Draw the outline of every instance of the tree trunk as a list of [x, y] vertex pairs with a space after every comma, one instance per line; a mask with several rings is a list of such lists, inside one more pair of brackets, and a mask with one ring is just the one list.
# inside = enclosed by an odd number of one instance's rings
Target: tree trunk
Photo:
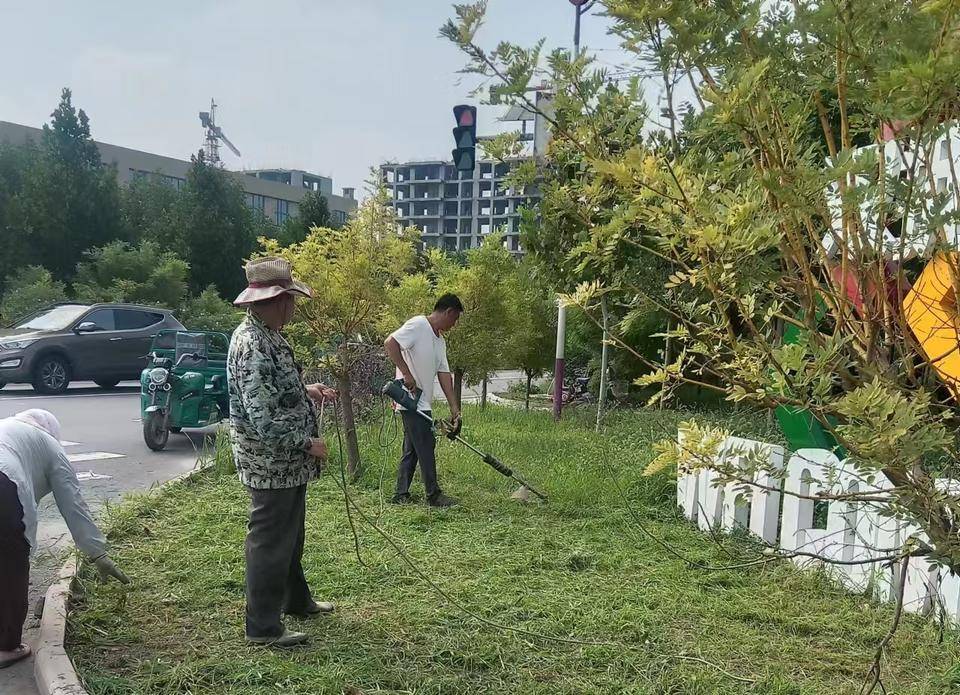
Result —
[[482, 381], [481, 398], [481, 409], [485, 409], [487, 402], [487, 390], [488, 382], [485, 376]]
[[346, 440], [348, 463], [347, 469], [352, 481], [358, 479], [361, 471], [361, 463], [355, 421], [354, 407], [353, 407], [350, 375], [348, 371], [342, 371], [337, 374], [338, 388]]
[[603, 412], [606, 403], [607, 391], [607, 383], [609, 336], [609, 314], [607, 300], [607, 295], [601, 296], [601, 304], [603, 323], [603, 339], [601, 359], [601, 366], [596, 425], [596, 430], [599, 431]]
[[531, 391], [532, 373], [527, 371], [525, 406], [525, 410], [529, 412], [530, 406], [530, 397]]
[[463, 368], [454, 368], [454, 390], [458, 405], [462, 407], [463, 373], [464, 375]]

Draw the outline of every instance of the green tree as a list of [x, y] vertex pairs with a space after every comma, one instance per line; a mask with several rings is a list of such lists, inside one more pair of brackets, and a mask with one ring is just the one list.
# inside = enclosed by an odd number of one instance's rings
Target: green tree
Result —
[[243, 270], [244, 261], [253, 252], [258, 232], [257, 223], [262, 224], [247, 207], [243, 191], [238, 182], [218, 167], [207, 164], [201, 152], [191, 158], [192, 165], [188, 173], [184, 196], [181, 223], [169, 248], [175, 249], [190, 265], [190, 287], [196, 293], [213, 284], [227, 297], [235, 296], [245, 285]]
[[556, 304], [554, 296], [537, 272], [533, 261], [528, 258], [518, 265], [507, 286], [507, 327], [504, 354], [505, 365], [521, 367], [526, 376], [526, 389], [525, 408], [529, 411], [530, 391], [533, 378], [540, 376], [553, 365], [556, 324]]
[[388, 335], [398, 328], [411, 317], [419, 315], [426, 315], [430, 313], [436, 298], [435, 287], [426, 273], [418, 273], [405, 276], [395, 285], [388, 287], [386, 304], [380, 319], [380, 327], [379, 332], [384, 335]]
[[58, 107], [51, 116], [51, 123], [44, 126], [36, 157], [25, 178], [17, 218], [12, 222], [29, 237], [28, 262], [48, 267], [57, 279], [69, 279], [84, 250], [116, 240], [120, 235], [119, 189], [115, 169], [103, 164], [96, 144], [91, 137], [88, 117], [82, 109], [78, 111], [73, 105], [70, 90], [65, 88]]
[[243, 317], [243, 312], [221, 298], [215, 287], [210, 286], [198, 295], [185, 302], [182, 309], [178, 314], [178, 318], [184, 326], [191, 330], [200, 330], [217, 331], [231, 334], [239, 324]]
[[495, 233], [487, 236], [480, 247], [467, 252], [467, 267], [460, 267], [449, 260], [438, 269], [437, 294], [453, 292], [460, 298], [465, 310], [457, 326], [447, 337], [449, 364], [454, 371], [456, 398], [461, 399], [463, 382], [482, 385], [481, 405], [486, 406], [486, 382], [493, 371], [504, 366], [504, 345], [510, 328], [507, 323], [509, 294], [505, 281], [514, 276], [516, 262], [503, 245], [503, 235]]
[[164, 306], [168, 308], [178, 308], [187, 294], [189, 266], [172, 253], [161, 251], [159, 246], [152, 242], [144, 242], [138, 247], [131, 247], [126, 242], [118, 241], [90, 251], [84, 255], [84, 261], [78, 265], [74, 283], [74, 290], [78, 300], [85, 302], [129, 302]]
[[[668, 359], [650, 359], [617, 327], [610, 338], [648, 366], [641, 383], [668, 394], [684, 383], [715, 389], [731, 401], [804, 410], [867, 472], [884, 478], [892, 488], [881, 504], [885, 513], [906, 515], [925, 532], [924, 550], [935, 560], [960, 571], [959, 501], [936, 485], [937, 475], [957, 476], [960, 424], [937, 373], [937, 355], [923, 362], [900, 295], [871, 288], [896, 287], [916, 274], [906, 262], [915, 247], [945, 253], [943, 283], [960, 289], [960, 272], [954, 228], [959, 218], [928, 176], [942, 149], [953, 147], [960, 78], [960, 7], [949, 2], [799, 3], [608, 0], [604, 3], [640, 73], [655, 64], [676, 66], [703, 110], [683, 137], [635, 141], [613, 149], [610, 134], [596, 127], [595, 107], [610, 88], [604, 71], [558, 52], [546, 60], [557, 114], [545, 114], [555, 139], [540, 173], [554, 190], [555, 229], [587, 223], [580, 243], [544, 242], [544, 252], [598, 275], [567, 297], [595, 317], [600, 297], [615, 297], [627, 315], [652, 307], [670, 316], [676, 349]], [[490, 92], [503, 102], [530, 105], [526, 91], [543, 62], [539, 47], [528, 49], [504, 43], [489, 53], [474, 41], [486, 2], [457, 6], [457, 16], [442, 32], [469, 56], [467, 69], [493, 81]], [[553, 151], [576, 150], [589, 168], [582, 179], [554, 167]], [[650, 256], [664, 263], [668, 280], [654, 288], [639, 281]], [[856, 151], [857, 143], [879, 143], [890, 129], [898, 133], [892, 166], [878, 146]], [[723, 472], [726, 480], [750, 478], [755, 461], [745, 470]], [[954, 165], [946, 178], [954, 191], [960, 189]], [[895, 242], [882, 243], [885, 228], [900, 234]], [[796, 335], [789, 343], [782, 340], [784, 324]], [[868, 692], [880, 681], [877, 664]]]
[[29, 240], [23, 224], [23, 191], [27, 176], [38, 155], [35, 144], [16, 146], [0, 142], [0, 245], [4, 250], [0, 257], [0, 289], [3, 288], [5, 280], [24, 264], [28, 256]]
[[327, 228], [331, 227], [331, 217], [326, 197], [317, 191], [310, 191], [304, 195], [299, 204], [297, 215], [287, 220], [278, 231], [277, 238], [285, 246], [301, 242], [305, 239], [313, 227]]
[[5, 292], [0, 300], [0, 325], [7, 325], [44, 307], [67, 299], [65, 284], [55, 280], [47, 269], [37, 266], [28, 266], [18, 271], [8, 280]]
[[138, 244], [145, 241], [156, 243], [162, 248], [181, 251], [176, 245], [183, 240], [181, 230], [185, 224], [186, 202], [184, 193], [158, 177], [154, 176], [139, 177], [121, 189], [121, 216], [124, 239], [134, 244]]
[[384, 186], [380, 183], [345, 227], [338, 229], [313, 228], [303, 242], [287, 247], [272, 239], [264, 240], [263, 253], [282, 256], [290, 261], [297, 276], [313, 288], [314, 297], [299, 304], [297, 319], [289, 332], [307, 363], [321, 364], [335, 376], [340, 395], [346, 438], [350, 475], [359, 476], [361, 466], [352, 393], [351, 368], [358, 353], [354, 343], [375, 344], [383, 339], [380, 330], [391, 291], [414, 268], [420, 233], [410, 227], [398, 233], [397, 217]]

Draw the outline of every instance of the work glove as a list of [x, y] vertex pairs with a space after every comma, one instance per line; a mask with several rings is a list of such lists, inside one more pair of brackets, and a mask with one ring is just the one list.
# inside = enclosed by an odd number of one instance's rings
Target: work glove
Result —
[[106, 582], [112, 577], [124, 584], [128, 584], [130, 580], [116, 565], [106, 553], [92, 560], [98, 571], [102, 582]]

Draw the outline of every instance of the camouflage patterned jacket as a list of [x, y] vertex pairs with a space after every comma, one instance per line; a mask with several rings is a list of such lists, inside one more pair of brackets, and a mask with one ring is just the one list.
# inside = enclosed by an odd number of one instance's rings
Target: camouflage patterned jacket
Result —
[[291, 348], [280, 333], [269, 328], [253, 314], [249, 314], [232, 335], [227, 362], [232, 448], [240, 480], [246, 486], [257, 489], [274, 489], [294, 487], [305, 484], [317, 474], [318, 462], [306, 452], [307, 439], [316, 435], [316, 410], [306, 391]]

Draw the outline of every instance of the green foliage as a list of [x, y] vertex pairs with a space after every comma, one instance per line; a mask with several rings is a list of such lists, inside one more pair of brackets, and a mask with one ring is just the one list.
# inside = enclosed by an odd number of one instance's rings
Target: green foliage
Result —
[[181, 311], [178, 312], [178, 317], [182, 324], [189, 329], [196, 330], [219, 331], [230, 335], [239, 324], [243, 317], [243, 312], [228, 302], [222, 299], [214, 286], [208, 286], [199, 295], [185, 302]]
[[375, 340], [381, 337], [382, 316], [392, 291], [414, 266], [419, 238], [417, 230], [410, 228], [398, 234], [396, 214], [388, 199], [386, 189], [380, 185], [364, 203], [353, 218], [341, 229], [313, 228], [304, 241], [285, 248], [275, 239], [261, 239], [263, 254], [281, 256], [290, 260], [296, 276], [313, 288], [315, 297], [299, 305], [298, 319], [306, 324], [312, 333], [331, 344], [344, 344], [358, 335]]
[[6, 289], [0, 301], [0, 325], [7, 325], [48, 305], [66, 300], [67, 296], [64, 283], [54, 280], [50, 272], [44, 268], [37, 266], [28, 266], [15, 273], [7, 282]]
[[324, 228], [331, 227], [331, 217], [326, 197], [316, 191], [310, 191], [304, 195], [299, 204], [297, 215], [287, 220], [278, 231], [277, 238], [283, 246], [287, 246], [304, 241], [313, 227]]
[[553, 366], [556, 326], [556, 299], [529, 259], [524, 259], [514, 270], [505, 283], [507, 293], [506, 330], [502, 365], [521, 368], [529, 377], [536, 377]]
[[157, 244], [145, 241], [135, 249], [121, 240], [84, 253], [85, 260], [78, 265], [74, 285], [74, 289], [77, 299], [85, 303], [106, 302], [126, 302], [157, 305], [172, 308], [179, 307], [187, 292], [188, 265], [170, 252], [162, 252]]
[[506, 340], [511, 330], [507, 318], [511, 299], [509, 283], [516, 273], [516, 262], [503, 245], [502, 235], [491, 234], [483, 240], [482, 246], [467, 252], [467, 267], [461, 268], [449, 263], [438, 271], [437, 294], [453, 292], [460, 298], [465, 310], [457, 326], [447, 337], [448, 360], [452, 369], [462, 371], [466, 383], [478, 383], [504, 364]]
[[22, 194], [27, 176], [33, 163], [38, 156], [36, 145], [14, 146], [0, 142], [0, 246], [5, 250], [0, 256], [0, 289], [4, 288], [4, 281], [27, 262], [29, 250], [28, 236], [23, 227], [23, 207], [24, 203]]
[[158, 176], [148, 176], [135, 179], [121, 190], [121, 213], [125, 239], [135, 243], [146, 241], [154, 242], [164, 248], [176, 249], [180, 240], [179, 229], [183, 226], [186, 213], [184, 202], [184, 193]]
[[[881, 471], [894, 488], [887, 510], [905, 514], [926, 531], [938, 559], [960, 570], [956, 497], [936, 490], [929, 463], [958, 459], [960, 425], [931, 365], [917, 359], [917, 348], [895, 292], [873, 291], [911, 278], [906, 243], [930, 242], [935, 251], [958, 251], [953, 226], [959, 221], [927, 177], [945, 134], [956, 128], [960, 57], [960, 6], [951, 2], [772, 3], [750, 0], [733, 4], [695, 1], [608, 0], [604, 3], [636, 73], [659, 79], [670, 129], [651, 136], [639, 81], [615, 82], [587, 56], [550, 55], [543, 66], [552, 89], [552, 141], [539, 174], [544, 195], [537, 214], [526, 214], [524, 244], [561, 283], [570, 300], [596, 318], [599, 298], [605, 295], [616, 310], [615, 339], [649, 374], [638, 382], [671, 396], [682, 383], [717, 389], [726, 399], [771, 408], [782, 405], [808, 409], [866, 469]], [[486, 5], [478, 3], [459, 8], [441, 32], [467, 55], [466, 70], [489, 80], [491, 96], [502, 103], [527, 104], [531, 62], [541, 50], [502, 44], [488, 52], [474, 42]], [[897, 123], [900, 145], [912, 153], [903, 172], [890, 173], [877, 151], [854, 149], [880, 141], [882, 128]], [[896, 230], [906, 214], [917, 224], [888, 249], [877, 243], [877, 221]], [[672, 92], [681, 82], [690, 86], [699, 111], [679, 119]], [[854, 276], [865, 301], [860, 305], [830, 271], [835, 263]], [[806, 336], [790, 345], [781, 343], [785, 325]], [[658, 333], [670, 336], [671, 354], [657, 348]], [[821, 241], [826, 233], [837, 250], [831, 259]], [[899, 263], [895, 282], [886, 276], [889, 260]], [[960, 285], [960, 269], [951, 269], [949, 283]]]
[[20, 258], [19, 262], [45, 266], [59, 280], [69, 279], [85, 250], [114, 240], [120, 236], [119, 191], [115, 171], [101, 162], [99, 152], [90, 135], [89, 119], [82, 109], [78, 111], [73, 105], [70, 89], [64, 89], [58, 107], [51, 115], [51, 123], [44, 126], [40, 141], [35, 148], [29, 147], [15, 153], [8, 148], [4, 177], [13, 187], [6, 203], [0, 200], [0, 208], [5, 208], [6, 234], [22, 234], [25, 239], [11, 248]]
[[257, 213], [247, 207], [243, 191], [238, 182], [220, 169], [205, 162], [201, 152], [191, 158], [192, 165], [188, 174], [183, 203], [185, 211], [180, 228], [169, 248], [177, 249], [190, 266], [190, 286], [195, 293], [213, 284], [228, 297], [236, 296], [246, 284], [243, 272], [244, 261], [253, 252], [258, 231], [255, 226]]
[[404, 276], [397, 284], [388, 288], [387, 301], [380, 322], [380, 334], [388, 335], [413, 316], [430, 314], [437, 297], [429, 276], [425, 273], [418, 273]]

